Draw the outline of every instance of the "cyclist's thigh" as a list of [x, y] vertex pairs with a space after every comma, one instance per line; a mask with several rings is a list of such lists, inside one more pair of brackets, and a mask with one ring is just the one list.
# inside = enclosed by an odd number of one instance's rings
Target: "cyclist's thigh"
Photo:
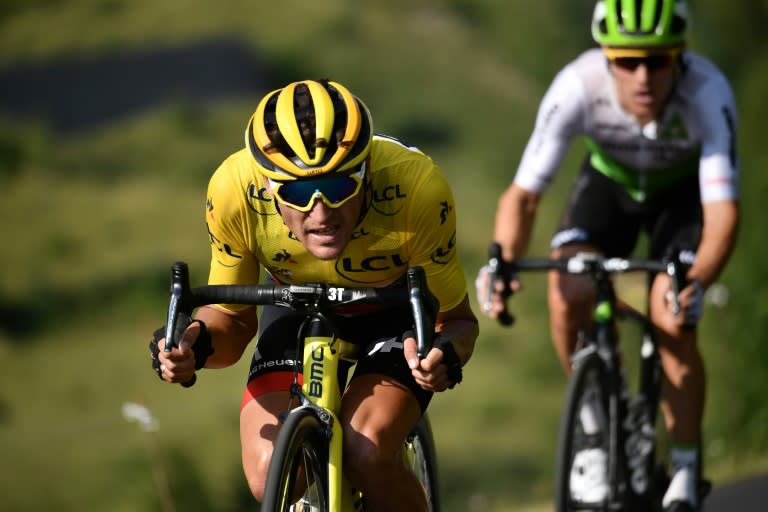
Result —
[[[557, 271], [550, 271], [547, 276], [548, 290], [548, 303], [552, 314], [556, 315], [560, 313], [567, 315], [569, 311], [584, 312], [585, 305], [590, 304], [594, 299], [593, 285], [587, 276], [571, 275]], [[574, 256], [579, 252], [603, 253], [598, 247], [586, 244], [570, 244], [554, 249], [550, 255], [553, 258], [566, 258]]]
[[[573, 256], [580, 252], [595, 252], [611, 257], [623, 257], [631, 253], [637, 240], [642, 217], [636, 209], [634, 202], [621, 185], [602, 174], [592, 167], [587, 156], [569, 198], [558, 228], [551, 241], [551, 256], [556, 258]], [[554, 313], [579, 310], [594, 298], [591, 283], [586, 276], [575, 276], [553, 271], [549, 273], [548, 281], [549, 289], [548, 295], [550, 310]]]
[[691, 265], [700, 241], [703, 216], [699, 192], [698, 178], [694, 175], [667, 192], [656, 202], [653, 214], [649, 219], [647, 229], [650, 235], [650, 257], [656, 259], [671, 255], [673, 249], [679, 252], [679, 256], [684, 264]]
[[289, 390], [300, 364], [300, 360], [296, 351], [296, 335], [303, 316], [297, 314], [286, 308], [267, 306], [262, 309], [259, 324], [259, 336], [252, 358], [247, 383], [241, 402], [240, 427], [242, 456], [243, 467], [253, 493], [258, 496], [262, 489], [279, 424], [278, 415], [288, 410], [290, 397]]
[[259, 321], [259, 336], [252, 357], [247, 382], [242, 401], [242, 408], [255, 398], [266, 393], [289, 390], [296, 371], [301, 369], [301, 356], [297, 351], [297, 334], [304, 316], [286, 308], [271, 306], [264, 306]]
[[571, 193], [560, 220], [560, 224], [551, 241], [551, 247], [553, 251], [570, 246], [575, 246], [574, 250], [566, 255], [573, 254], [583, 245], [596, 248], [608, 257], [624, 257], [631, 253], [639, 233], [642, 217], [634, 208], [635, 204], [624, 189], [619, 184], [592, 168], [587, 159], [583, 166]]
[[[693, 264], [701, 236], [703, 217], [699, 191], [698, 176], [692, 175], [662, 195], [654, 203], [654, 212], [649, 216], [647, 228], [650, 236], [650, 247], [649, 256], [655, 260], [676, 255], [686, 268]], [[668, 318], [665, 295], [670, 288], [668, 276], [661, 274], [648, 277], [651, 288], [651, 312], [655, 320], [671, 327], [675, 324], [674, 319]]]
[[341, 421], [345, 428], [345, 445], [358, 455], [372, 449], [371, 454], [383, 455], [386, 460], [392, 460], [392, 456], [398, 453], [406, 437], [423, 413], [421, 406], [409, 388], [392, 378], [381, 374], [370, 373], [356, 376], [349, 385], [342, 402]]
[[409, 312], [401, 310], [387, 310], [373, 314], [346, 320], [342, 324], [345, 331], [355, 330], [368, 340], [358, 339], [362, 346], [361, 354], [343, 399], [342, 412], [344, 419], [355, 427], [363, 427], [380, 435], [383, 431], [394, 434], [393, 441], [398, 446], [429, 404], [432, 394], [417, 384], [405, 359], [403, 351], [403, 335], [413, 328]]
[[411, 392], [407, 387], [389, 377], [374, 372], [355, 376], [350, 384], [342, 401], [342, 415], [340, 419], [343, 429], [343, 447], [345, 472], [352, 483], [366, 493], [371, 507], [385, 503], [399, 503], [402, 510], [426, 510], [424, 491], [402, 456], [404, 443], [408, 434], [421, 416], [421, 408]]
[[350, 384], [362, 376], [372, 374], [382, 376], [393, 382], [398, 383], [414, 397], [422, 412], [427, 408], [432, 396], [432, 392], [427, 391], [417, 384], [405, 359], [403, 351], [403, 337], [406, 332], [412, 332], [413, 327], [410, 318], [410, 312], [384, 312], [368, 319], [366, 323], [360, 325], [359, 331], [367, 334], [368, 340], [362, 347], [360, 359], [358, 361]]

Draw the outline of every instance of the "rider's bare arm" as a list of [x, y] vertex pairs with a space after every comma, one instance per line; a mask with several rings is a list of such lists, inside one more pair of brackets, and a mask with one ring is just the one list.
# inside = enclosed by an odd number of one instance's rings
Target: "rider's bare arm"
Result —
[[701, 241], [696, 256], [696, 261], [687, 274], [688, 279], [698, 279], [705, 289], [715, 281], [725, 266], [733, 249], [737, 236], [740, 215], [738, 203], [732, 200], [721, 200], [723, 201], [704, 202], [703, 207], [703, 221]]
[[240, 359], [246, 347], [256, 334], [258, 326], [256, 308], [252, 307], [237, 311], [231, 311], [210, 305], [201, 307], [195, 314], [195, 319], [204, 321], [211, 336], [214, 353], [208, 358], [205, 368], [221, 368], [233, 365]]
[[475, 341], [479, 332], [477, 319], [471, 309], [468, 298], [465, 296], [461, 303], [451, 309], [444, 312], [438, 313], [436, 320], [436, 331], [451, 340], [463, 366], [471, 357], [474, 349]]
[[505, 191], [499, 199], [495, 223], [494, 240], [499, 243], [502, 249], [502, 258], [507, 261], [525, 253], [529, 242], [535, 218], [535, 214], [540, 195], [524, 189], [518, 185], [513, 183]]

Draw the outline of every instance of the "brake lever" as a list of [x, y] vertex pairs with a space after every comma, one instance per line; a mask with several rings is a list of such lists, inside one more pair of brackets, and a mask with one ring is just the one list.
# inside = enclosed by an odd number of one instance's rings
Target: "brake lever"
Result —
[[[490, 282], [488, 288], [488, 294], [486, 298], [487, 303], [491, 302], [494, 292], [494, 284], [501, 279], [504, 285], [504, 291], [501, 295], [505, 298], [510, 296], [508, 285], [502, 269], [504, 263], [501, 254], [501, 247], [497, 242], [492, 242], [489, 248], [489, 252]], [[509, 312], [505, 302], [505, 309], [498, 315], [497, 320], [501, 325], [509, 326], [515, 323], [515, 317]]]
[[427, 301], [432, 301], [435, 313], [438, 309], [437, 299], [432, 296], [427, 286], [425, 273], [423, 268], [419, 266], [414, 266], [407, 269], [407, 280], [409, 292], [409, 299], [414, 319], [416, 333], [417, 349], [417, 353], [420, 358], [425, 357], [432, 347], [436, 319], [432, 317], [431, 312], [426, 309]]
[[[181, 322], [182, 317], [189, 320], [192, 312], [191, 299], [191, 289], [189, 279], [189, 271], [186, 263], [179, 261], [172, 264], [171, 277], [171, 295], [169, 300], [168, 315], [167, 313], [165, 352], [170, 352], [174, 347], [178, 348], [180, 339], [189, 322]], [[182, 387], [190, 387], [194, 385], [196, 381], [196, 374], [189, 381], [182, 383]]]
[[670, 278], [670, 282], [673, 294], [673, 304], [672, 311], [674, 315], [678, 315], [681, 311], [681, 305], [678, 296], [680, 291], [684, 285], [684, 278], [682, 274], [682, 265], [676, 252], [675, 252], [670, 261], [667, 262], [666, 266], [667, 274]]

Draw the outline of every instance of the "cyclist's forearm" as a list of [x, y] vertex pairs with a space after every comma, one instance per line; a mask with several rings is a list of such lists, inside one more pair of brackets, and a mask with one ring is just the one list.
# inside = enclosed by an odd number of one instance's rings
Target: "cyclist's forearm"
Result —
[[461, 362], [462, 366], [466, 364], [471, 358], [474, 348], [476, 339], [478, 335], [478, 327], [477, 323], [466, 321], [451, 322], [451, 325], [440, 333], [444, 335], [452, 342]]
[[703, 204], [704, 219], [700, 244], [696, 256], [696, 261], [687, 274], [688, 279], [698, 279], [702, 284], [706, 288], [716, 280], [724, 268], [730, 256], [736, 241], [739, 222], [739, 211], [738, 204], [733, 201], [720, 201]]
[[530, 239], [539, 198], [538, 194], [526, 190], [513, 183], [504, 191], [499, 200], [496, 215], [494, 234], [494, 240], [501, 246], [503, 259], [510, 260], [525, 253]]
[[204, 306], [196, 311], [195, 318], [204, 321], [211, 336], [214, 353], [208, 358], [205, 368], [221, 368], [230, 366], [238, 361], [246, 348], [257, 332], [257, 318], [255, 308], [251, 308], [240, 312], [228, 312], [213, 306]]
[[437, 319], [436, 330], [451, 341], [458, 356], [461, 361], [462, 366], [468, 362], [472, 355], [474, 349], [475, 341], [479, 333], [478, 322], [469, 305], [468, 297], [465, 297], [461, 304], [450, 310], [439, 314]]

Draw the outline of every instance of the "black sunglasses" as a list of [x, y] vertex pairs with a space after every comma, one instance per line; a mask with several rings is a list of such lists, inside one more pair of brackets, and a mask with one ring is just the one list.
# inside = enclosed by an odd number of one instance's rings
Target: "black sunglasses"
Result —
[[635, 71], [642, 63], [646, 67], [648, 71], [652, 72], [667, 68], [675, 61], [676, 56], [671, 54], [659, 54], [657, 55], [653, 55], [641, 57], [617, 57], [611, 60], [614, 64], [622, 69], [629, 71]]

